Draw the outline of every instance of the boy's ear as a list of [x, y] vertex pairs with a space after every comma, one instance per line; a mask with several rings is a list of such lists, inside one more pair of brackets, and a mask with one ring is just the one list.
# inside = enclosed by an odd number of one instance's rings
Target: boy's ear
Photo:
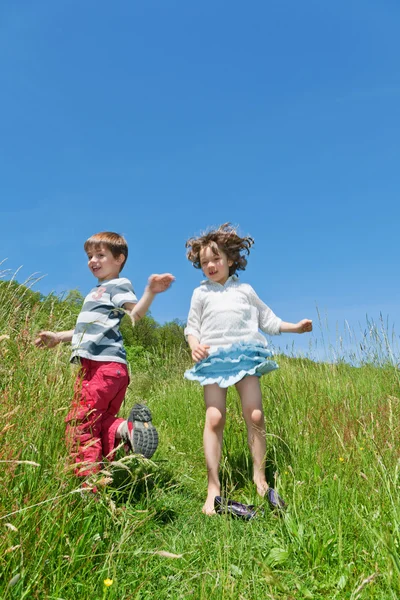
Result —
[[116, 259], [119, 265], [122, 265], [124, 263], [125, 259], [124, 253], [123, 255], [122, 253], [116, 258], [118, 259]]

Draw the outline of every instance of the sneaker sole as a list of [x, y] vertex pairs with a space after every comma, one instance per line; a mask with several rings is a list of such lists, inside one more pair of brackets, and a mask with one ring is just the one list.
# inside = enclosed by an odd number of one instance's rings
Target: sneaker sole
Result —
[[132, 409], [128, 418], [128, 423], [132, 423], [133, 427], [133, 453], [140, 454], [147, 458], [151, 458], [155, 452], [158, 446], [158, 433], [152, 422], [152, 418], [150, 409], [146, 405], [136, 404]]

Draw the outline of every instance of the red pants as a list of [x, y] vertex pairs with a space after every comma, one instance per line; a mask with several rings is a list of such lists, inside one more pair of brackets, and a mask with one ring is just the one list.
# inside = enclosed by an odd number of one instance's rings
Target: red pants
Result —
[[81, 369], [75, 382], [74, 397], [71, 410], [65, 419], [67, 424], [66, 433], [66, 441], [74, 462], [79, 464], [75, 470], [76, 476], [86, 476], [98, 472], [102, 467], [102, 460], [104, 456], [113, 461], [113, 451], [115, 447], [115, 435], [118, 428], [123, 419], [116, 417], [124, 398], [129, 381], [129, 377], [126, 364], [112, 362], [100, 362], [81, 358]]

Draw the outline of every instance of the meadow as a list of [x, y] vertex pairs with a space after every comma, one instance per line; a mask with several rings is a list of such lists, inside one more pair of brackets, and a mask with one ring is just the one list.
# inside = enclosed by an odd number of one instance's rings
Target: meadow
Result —
[[275, 514], [255, 493], [240, 404], [234, 390], [229, 390], [227, 421], [221, 469], [224, 496], [261, 507], [258, 517], [246, 523], [226, 515], [207, 517], [200, 512], [207, 490], [202, 446], [203, 404], [201, 387], [183, 379], [182, 374], [191, 361], [184, 347], [163, 343], [146, 350], [130, 350], [132, 375], [122, 414], [127, 415], [133, 403], [144, 400], [150, 407], [160, 435], [160, 446], [151, 461], [119, 453], [115, 462], [105, 465], [98, 493], [83, 492], [69, 465], [64, 442], [64, 422], [72, 392], [74, 373], [68, 362], [69, 348], [61, 345], [53, 351], [39, 351], [32, 344], [36, 332], [42, 328], [67, 329], [73, 325], [78, 303], [40, 297], [25, 286], [3, 282], [0, 291], [0, 599], [81, 600], [209, 599], [224, 600], [376, 599], [387, 600], [400, 598], [399, 514], [400, 372], [388, 353], [386, 338], [375, 336], [364, 360], [357, 367], [340, 360], [332, 364], [281, 355], [276, 357], [281, 369], [262, 378], [267, 430], [267, 474], [269, 483], [277, 489], [289, 506], [283, 514]]

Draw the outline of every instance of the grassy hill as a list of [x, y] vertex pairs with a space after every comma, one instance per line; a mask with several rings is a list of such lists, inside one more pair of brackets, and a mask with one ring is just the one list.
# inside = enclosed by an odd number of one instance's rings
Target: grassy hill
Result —
[[4, 599], [100, 600], [190, 598], [253, 600], [263, 598], [278, 600], [314, 599], [396, 599], [400, 597], [399, 517], [400, 375], [395, 366], [366, 364], [358, 368], [345, 364], [332, 365], [278, 356], [279, 370], [261, 379], [267, 423], [267, 476], [290, 506], [282, 517], [275, 516], [255, 494], [240, 404], [234, 390], [228, 391], [228, 413], [221, 472], [225, 496], [262, 507], [266, 510], [251, 522], [236, 521], [228, 516], [205, 517], [200, 511], [206, 495], [206, 478], [202, 448], [203, 404], [201, 387], [183, 379], [182, 374], [191, 361], [176, 341], [180, 334], [169, 343], [131, 344], [132, 380], [122, 412], [127, 415], [132, 404], [143, 399], [151, 407], [161, 443], [151, 462], [122, 456], [104, 469], [104, 486], [98, 494], [82, 493], [69, 465], [64, 443], [64, 419], [70, 403], [74, 374], [68, 363], [69, 348], [58, 346], [54, 352], [34, 349], [32, 341], [39, 328], [71, 329], [80, 306], [75, 297], [63, 301], [53, 297], [44, 298], [19, 284], [0, 284], [0, 335], [9, 336], [0, 341], [0, 598]]

